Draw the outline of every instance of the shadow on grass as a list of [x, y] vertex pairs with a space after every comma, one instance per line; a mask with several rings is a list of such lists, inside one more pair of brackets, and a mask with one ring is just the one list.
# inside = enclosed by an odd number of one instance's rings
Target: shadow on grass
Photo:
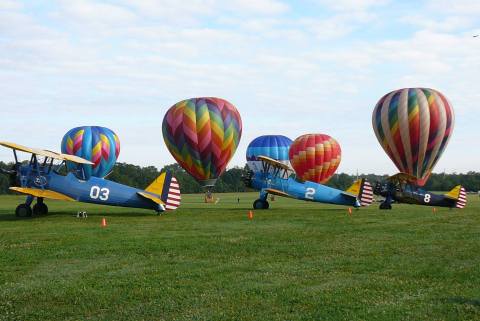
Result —
[[[74, 215], [73, 212], [58, 212], [52, 211], [45, 215], [40, 215], [28, 217], [17, 217], [14, 213], [10, 214], [0, 214], [0, 221], [14, 221], [35, 220], [44, 219], [48, 217], [55, 216], [77, 218], [75, 213]], [[88, 213], [88, 217], [100, 218], [101, 217], [137, 217], [154, 216], [158, 216], [153, 210], [152, 213], [144, 212], [140, 213], [140, 212], [135, 213], [117, 212], [95, 213]], [[162, 215], [168, 215], [167, 213]], [[77, 219], [82, 219], [81, 217]]]
[[452, 303], [457, 304], [468, 305], [473, 306], [477, 308], [480, 308], [480, 299], [471, 299], [463, 297], [452, 297], [448, 298], [444, 298], [440, 300], [444, 303]]

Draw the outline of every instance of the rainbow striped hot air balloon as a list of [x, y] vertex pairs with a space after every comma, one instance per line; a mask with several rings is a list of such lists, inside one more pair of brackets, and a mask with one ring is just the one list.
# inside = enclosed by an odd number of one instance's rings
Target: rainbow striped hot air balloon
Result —
[[258, 172], [262, 170], [262, 162], [256, 157], [261, 156], [265, 156], [269, 157], [289, 166], [290, 166], [289, 155], [289, 148], [292, 143], [291, 139], [285, 136], [281, 135], [264, 135], [258, 137], [251, 141], [247, 148], [246, 155], [247, 163], [250, 169], [255, 172]]
[[299, 137], [291, 144], [289, 152], [290, 162], [298, 178], [306, 181], [310, 181], [323, 184], [327, 182], [332, 177], [339, 165], [341, 160], [341, 150], [340, 146], [336, 140], [329, 136], [324, 134], [307, 134]]
[[242, 124], [240, 115], [235, 107], [226, 100], [212, 97], [202, 97], [184, 100], [177, 103], [168, 110], [163, 120], [162, 130], [164, 140], [168, 149], [177, 162], [204, 187], [212, 187], [217, 179], [224, 171], [228, 163], [233, 156], [239, 143], [242, 132]]
[[65, 134], [62, 140], [61, 147], [62, 153], [78, 156], [88, 160], [94, 163], [94, 165], [80, 165], [68, 162], [67, 163], [68, 170], [73, 170], [82, 167], [87, 179], [92, 176], [103, 178], [112, 171], [120, 152], [120, 142], [117, 135], [108, 128], [96, 126], [83, 126], [71, 129]]
[[435, 89], [421, 88], [407, 88], [389, 92], [379, 100], [373, 112], [372, 119], [372, 125], [379, 143], [400, 171], [418, 178], [417, 183], [420, 187], [425, 184], [435, 165], [441, 156], [452, 134], [454, 123], [454, 114], [453, 109], [446, 97]]

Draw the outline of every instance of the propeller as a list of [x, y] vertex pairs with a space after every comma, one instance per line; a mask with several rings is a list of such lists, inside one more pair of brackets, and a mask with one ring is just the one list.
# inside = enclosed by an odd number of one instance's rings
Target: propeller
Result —
[[252, 185], [252, 181], [254, 174], [255, 173], [251, 170], [244, 170], [244, 171], [241, 176], [241, 180], [242, 180], [246, 187], [251, 187]]
[[5, 168], [0, 168], [0, 173], [8, 176], [9, 178], [9, 183], [10, 187], [15, 186], [16, 186], [17, 180], [17, 166], [15, 165], [14, 164], [11, 170], [3, 169]]

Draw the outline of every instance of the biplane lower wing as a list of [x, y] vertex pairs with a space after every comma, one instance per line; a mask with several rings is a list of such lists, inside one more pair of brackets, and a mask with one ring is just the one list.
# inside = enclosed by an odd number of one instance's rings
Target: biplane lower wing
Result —
[[43, 189], [26, 188], [20, 187], [10, 187], [9, 189], [23, 194], [30, 195], [35, 197], [51, 199], [57, 200], [72, 201], [76, 201], [76, 200], [64, 194], [56, 192], [51, 190]]
[[265, 191], [271, 194], [279, 196], [291, 198], [295, 198], [295, 197], [289, 194], [279, 190], [270, 188], [266, 188]]

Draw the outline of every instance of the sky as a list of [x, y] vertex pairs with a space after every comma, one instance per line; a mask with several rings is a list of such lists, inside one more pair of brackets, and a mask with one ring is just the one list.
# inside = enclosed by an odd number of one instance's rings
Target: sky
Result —
[[[425, 87], [437, 89], [450, 99], [455, 112], [456, 122], [452, 138], [434, 172], [463, 172], [480, 170], [480, 150], [478, 146], [480, 111], [480, 37], [472, 37], [480, 33], [480, 0], [434, 0], [412, 1], [376, 0], [315, 0], [293, 1], [269, 0], [135, 0], [97, 1], [89, 0], [19, 1], [1, 0], [0, 8], [0, 140], [16, 142], [28, 146], [59, 150], [62, 137], [71, 128], [84, 125], [106, 126], [117, 133], [121, 142], [120, 161], [144, 166], [153, 165], [159, 168], [175, 162], [165, 146], [161, 129], [164, 113], [177, 102], [191, 97], [212, 96], [225, 98], [236, 106], [242, 116], [243, 134], [236, 153], [229, 166], [244, 166], [246, 148], [251, 140], [260, 135], [283, 134], [293, 139], [307, 133], [323, 133], [334, 137], [341, 145], [343, 158], [337, 172], [393, 174], [396, 168], [380, 146], [371, 127], [372, 111], [377, 101], [386, 93], [403, 87]], [[0, 161], [11, 161], [11, 151], [1, 148]]]

